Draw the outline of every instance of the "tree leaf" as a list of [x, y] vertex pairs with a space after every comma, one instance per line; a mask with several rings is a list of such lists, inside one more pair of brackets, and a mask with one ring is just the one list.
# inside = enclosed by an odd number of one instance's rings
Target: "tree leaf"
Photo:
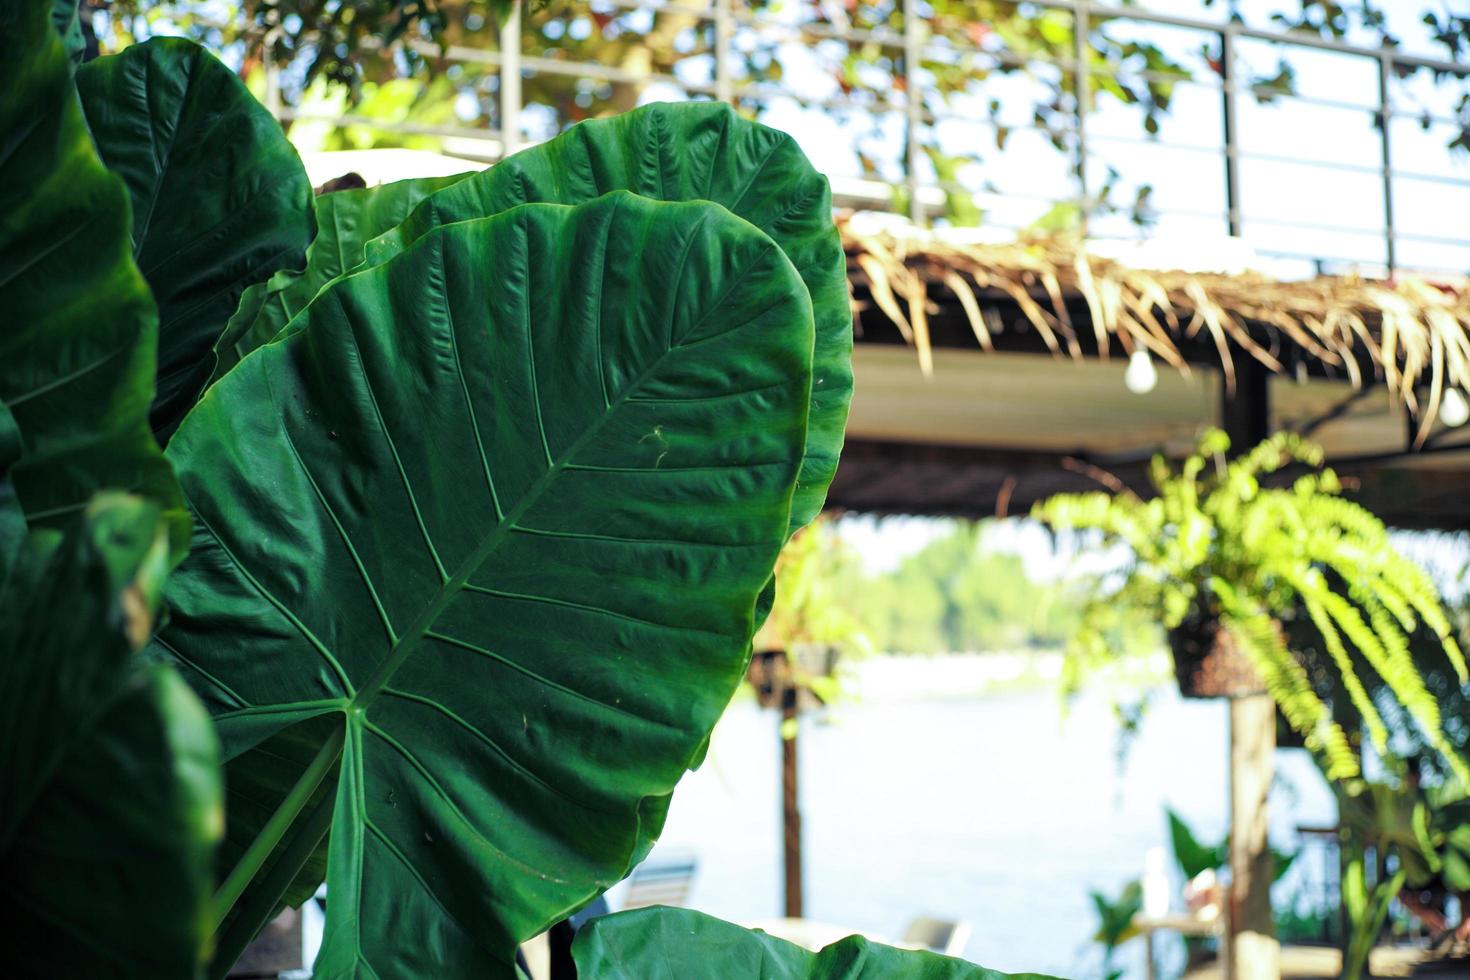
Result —
[[1169, 826], [1171, 844], [1175, 859], [1186, 880], [1191, 880], [1206, 870], [1218, 869], [1228, 858], [1228, 842], [1224, 842], [1212, 848], [1197, 840], [1191, 829], [1171, 807], [1165, 807], [1166, 815]]
[[395, 228], [425, 197], [471, 175], [467, 173], [441, 177], [408, 179], [378, 186], [326, 193], [313, 198], [317, 232], [307, 251], [304, 270], [284, 269], [245, 290], [237, 308], [214, 347], [216, 361], [208, 383], [212, 384], [250, 351], [273, 339], [293, 316], [304, 308], [324, 285], [363, 263], [366, 242]]
[[[792, 509], [791, 530], [807, 525], [820, 512], [840, 454], [852, 387], [851, 365], [852, 325], [844, 254], [832, 218], [827, 179], [814, 169], [790, 135], [742, 119], [726, 104], [708, 103], [652, 104], [613, 118], [583, 122], [546, 143], [528, 149], [427, 199], [397, 228], [368, 244], [366, 264], [377, 265], [437, 226], [491, 215], [529, 201], [578, 205], [620, 188], [657, 201], [707, 200], [718, 203], [762, 229], [785, 252], [807, 285], [814, 313], [816, 335], [813, 365], [813, 399], [806, 460]], [[268, 323], [237, 346], [241, 356], [276, 336]]]
[[786, 534], [792, 489], [802, 457], [810, 394], [811, 308], [802, 281], [772, 240], [723, 209], [706, 203], [665, 204], [616, 193], [577, 208], [537, 204], [432, 231], [390, 261], [334, 282], [294, 321], [301, 329], [256, 351], [208, 391], [169, 446], [197, 522], [195, 549], [168, 589], [174, 614], [160, 644], [195, 675], [231, 757], [303, 720], [333, 716], [345, 741], [330, 839], [328, 922], [319, 976], [511, 975], [515, 946], [621, 879], [647, 846], [647, 831], [742, 678], [757, 602]]
[[639, 980], [697, 980], [701, 978], [754, 977], [769, 980], [1000, 980], [1007, 977], [1046, 980], [1035, 974], [1005, 974], [962, 960], [922, 950], [897, 949], [853, 934], [814, 953], [796, 944], [688, 909], [653, 907], [593, 918], [579, 930], [572, 948], [580, 979], [589, 980], [635, 977]]
[[217, 744], [208, 714], [170, 666], [145, 662], [135, 653], [151, 632], [152, 613], [168, 564], [167, 529], [156, 506], [131, 496], [101, 495], [65, 537], [53, 530], [35, 531], [24, 545], [0, 599], [0, 860], [7, 886], [0, 893], [0, 913], [6, 924], [6, 976], [181, 979], [197, 975], [208, 936], [204, 915], [212, 882], [213, 850], [223, 826]]
[[[0, 401], [8, 411], [2, 424], [12, 451], [0, 453], [0, 467], [31, 527], [64, 527], [102, 487], [126, 489], [161, 503], [174, 528], [178, 556], [187, 544], [188, 524], [178, 486], [147, 426], [147, 410], [153, 391], [157, 320], [153, 302], [128, 249], [129, 201], [122, 182], [107, 172], [98, 160], [76, 99], [67, 59], [44, 3], [8, 4], [0, 12], [0, 26], [13, 52], [0, 65], [0, 203], [0, 305], [5, 317], [0, 333]], [[15, 522], [4, 522], [11, 528], [0, 549], [12, 553], [17, 543]]]
[[179, 38], [155, 38], [83, 65], [75, 79], [89, 126], [104, 164], [126, 182], [132, 205], [133, 254], [157, 301], [160, 328], [156, 396], [151, 416], [154, 429], [166, 437], [197, 399], [214, 361], [209, 352], [237, 305], [243, 289], [283, 268], [301, 268], [313, 230], [310, 184], [294, 149], [271, 114], [253, 98], [237, 76], [203, 48]]

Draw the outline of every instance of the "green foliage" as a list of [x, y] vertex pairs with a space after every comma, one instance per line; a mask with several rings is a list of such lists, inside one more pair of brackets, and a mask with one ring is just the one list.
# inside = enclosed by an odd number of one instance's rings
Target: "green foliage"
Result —
[[195, 976], [206, 952], [214, 851], [223, 823], [217, 744], [207, 712], [171, 667], [144, 662], [135, 652], [147, 639], [169, 560], [168, 529], [156, 504], [116, 494], [99, 496], [61, 532], [43, 529], [24, 539], [0, 595], [0, 862], [6, 870], [0, 912], [7, 926], [6, 975], [14, 977], [127, 977], [187, 980]]
[[[852, 332], [844, 256], [831, 220], [830, 192], [825, 178], [813, 169], [793, 139], [781, 132], [741, 120], [729, 107], [711, 102], [679, 105], [652, 104], [618, 117], [588, 122], [548, 142], [520, 152], [495, 167], [458, 182], [420, 203], [398, 227], [367, 242], [365, 266], [381, 264], [439, 226], [493, 214], [530, 202], [576, 205], [620, 189], [654, 200], [682, 201], [703, 200], [721, 205], [768, 235], [799, 273], [809, 295], [815, 322], [812, 409], [803, 469], [792, 504], [792, 530], [807, 525], [820, 511], [840, 453], [852, 386], [851, 361]], [[253, 327], [235, 346], [240, 355], [275, 337], [271, 325]]]
[[1133, 923], [1142, 908], [1142, 883], [1136, 879], [1126, 883], [1117, 898], [1111, 899], [1095, 889], [1088, 892], [1098, 917], [1099, 927], [1092, 940], [1104, 946], [1105, 964], [1110, 964], [1115, 951], [1123, 943], [1139, 934]]
[[[515, 947], [625, 875], [660, 828], [647, 809], [673, 791], [740, 679], [754, 629], [753, 600], [768, 579], [784, 535], [808, 417], [812, 321], [805, 288], [780, 251], [758, 230], [712, 204], [659, 204], [620, 191], [578, 208], [536, 204], [434, 230], [388, 262], [337, 281], [308, 306], [291, 335], [255, 352], [213, 387], [177, 433], [169, 449], [201, 531], [168, 591], [174, 614], [159, 643], [200, 681], [231, 758], [288, 726], [329, 713], [346, 729], [329, 856], [330, 903], [321, 970], [335, 976], [364, 961], [383, 976], [509, 970]], [[358, 923], [391, 917], [436, 940], [424, 948]]]
[[794, 535], [783, 549], [776, 565], [777, 588], [772, 608], [755, 641], [756, 650], [791, 650], [802, 646], [835, 647], [851, 652], [867, 652], [871, 645], [854, 610], [859, 604], [845, 587], [855, 572], [856, 561], [833, 528], [830, 521], [819, 519]]
[[[326, 876], [332, 891], [318, 977], [514, 976], [514, 946], [624, 877], [653, 844], [678, 777], [701, 757], [712, 726], [742, 676], [780, 546], [820, 508], [839, 445], [850, 385], [843, 263], [823, 181], [786, 139], [705, 107], [655, 108], [497, 168], [505, 176], [450, 186], [404, 185], [307, 208], [299, 164], [260, 123], [261, 111], [210, 56], [179, 42], [153, 44], [81, 72], [97, 143], [129, 187], [99, 165], [45, 3], [34, 0], [22, 22], [22, 56], [0, 68], [9, 98], [1, 110], [9, 206], [0, 225], [0, 283], [20, 325], [6, 337], [0, 381], [0, 609], [0, 754], [0, 850], [8, 873], [4, 912], [34, 940], [10, 957], [24, 976], [192, 977], [211, 948], [210, 975], [222, 976], [259, 926]], [[864, 961], [884, 975], [996, 977], [968, 963], [849, 941], [815, 958], [721, 924], [697, 930], [826, 975]], [[243, 323], [274, 303], [297, 305], [289, 327], [260, 340], [193, 402], [236, 294], [275, 275], [244, 298]], [[193, 521], [193, 549], [165, 586], [171, 616], [143, 660], [171, 552], [162, 516], [180, 500], [174, 465]], [[215, 734], [194, 697], [161, 658], [183, 669], [214, 715], [231, 790], [221, 883], [209, 899], [221, 810]], [[155, 357], [168, 382], [161, 431], [182, 415], [164, 460], [147, 427]], [[700, 938], [685, 927], [661, 961], [709, 962]], [[640, 933], [670, 939], [658, 914], [618, 922], [620, 949]], [[315, 212], [334, 223], [307, 256], [292, 245]], [[413, 208], [409, 225], [372, 257], [371, 240]], [[653, 172], [671, 202], [640, 198]], [[93, 494], [123, 483], [154, 499]], [[600, 184], [603, 163], [627, 178]], [[476, 183], [467, 196], [422, 200]]]
[[469, 175], [461, 174], [447, 177], [406, 179], [374, 187], [343, 190], [312, 198], [317, 233], [305, 252], [305, 269], [282, 268], [265, 281], [256, 283], [247, 288], [212, 347], [216, 359], [207, 382], [213, 384], [251, 351], [275, 338], [288, 321], [308, 305], [324, 285], [355, 269], [363, 262], [368, 241], [391, 230], [428, 196]]
[[924, 951], [896, 949], [853, 935], [814, 953], [792, 943], [716, 919], [694, 910], [654, 907], [591, 919], [578, 933], [572, 948], [580, 976], [605, 977], [636, 977], [640, 980], [701, 980], [705, 978], [756, 977], [780, 980], [995, 980], [1010, 976], [1023, 980], [1046, 980], [1035, 974], [1005, 975], [962, 960]]
[[1369, 957], [1386, 920], [1390, 903], [1404, 885], [1407, 873], [1401, 869], [1392, 875], [1369, 884], [1367, 878], [1367, 862], [1362, 849], [1350, 849], [1347, 856], [1341, 881], [1342, 904], [1348, 915], [1348, 944], [1344, 953], [1342, 980], [1356, 980], [1369, 974]]
[[[1212, 846], [1200, 842], [1192, 830], [1179, 814], [1170, 807], [1166, 807], [1165, 811], [1168, 824], [1172, 851], [1176, 863], [1186, 880], [1191, 880], [1207, 870], [1219, 870], [1229, 864], [1229, 839], [1228, 835]], [[1300, 852], [1283, 852], [1271, 846], [1273, 874], [1273, 881], [1279, 881], [1286, 873]]]
[[301, 267], [313, 230], [310, 186], [293, 149], [273, 117], [250, 96], [237, 76], [199, 46], [177, 38], [159, 38], [83, 65], [75, 79], [88, 126], [104, 165], [126, 183], [131, 200], [133, 254], [158, 307], [157, 391], [150, 419], [156, 432], [170, 434], [199, 396], [209, 372], [208, 353], [245, 287], [281, 269]]
[[[31, 527], [66, 527], [100, 488], [125, 488], [162, 504], [173, 531], [176, 557], [187, 543], [188, 523], [174, 478], [150, 432], [147, 419], [158, 330], [157, 312], [129, 249], [130, 207], [124, 183], [100, 164], [70, 80], [70, 64], [50, 26], [49, 8], [30, 0], [0, 6], [0, 28], [12, 42], [10, 56], [0, 60], [0, 168], [0, 304], [6, 324], [0, 342], [0, 466], [4, 466], [6, 493]], [[3, 551], [9, 554], [24, 526], [8, 520]]]
[[[1336, 473], [1322, 467], [1322, 450], [1292, 434], [1276, 435], [1227, 463], [1228, 437], [1212, 429], [1176, 471], [1158, 457], [1151, 473], [1156, 496], [1146, 500], [1130, 493], [1058, 495], [1036, 506], [1034, 516], [1059, 530], [1099, 531], [1106, 545], [1123, 544], [1133, 559], [1121, 583], [1096, 596], [1084, 612], [1084, 625], [1071, 649], [1083, 665], [1093, 665], [1113, 656], [1099, 623], [1121, 606], [1153, 610], [1167, 629], [1177, 628], [1190, 616], [1219, 620], [1248, 655], [1289, 722], [1325, 760], [1329, 779], [1356, 776], [1359, 765], [1346, 737], [1285, 640], [1280, 620], [1302, 609], [1313, 626], [1377, 749], [1385, 751], [1389, 734], [1351, 658], [1355, 651], [1385, 684], [1455, 771], [1468, 776], [1470, 772], [1443, 734], [1440, 710], [1410, 656], [1408, 636], [1421, 625], [1437, 636], [1443, 655], [1463, 681], [1466, 675], [1464, 659], [1434, 585], [1423, 570], [1395, 550], [1383, 524], [1363, 508], [1342, 498]], [[1287, 486], [1275, 486], [1263, 481], [1292, 463], [1308, 469]]]
[[956, 524], [953, 529], [902, 560], [895, 570], [867, 580], [842, 582], [839, 590], [853, 595], [853, 608], [877, 649], [891, 652], [920, 653], [1014, 649], [1029, 646], [1060, 646], [1075, 627], [1077, 607], [1069, 598], [1028, 578], [1021, 557], [984, 547], [984, 525]]
[[1191, 829], [1173, 809], [1166, 807], [1166, 815], [1169, 826], [1171, 846], [1176, 863], [1187, 880], [1192, 880], [1206, 870], [1218, 869], [1226, 864], [1229, 858], [1229, 846], [1228, 837], [1213, 847], [1207, 846], [1198, 841]]

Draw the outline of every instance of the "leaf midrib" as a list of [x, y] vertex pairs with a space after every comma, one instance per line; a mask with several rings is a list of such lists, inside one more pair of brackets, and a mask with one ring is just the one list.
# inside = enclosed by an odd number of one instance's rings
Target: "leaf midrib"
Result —
[[[595, 421], [569, 446], [527, 490], [518, 502], [464, 560], [390, 650], [389, 654], [350, 698], [347, 705], [347, 712], [365, 712], [381, 693], [383, 689], [425, 638], [438, 618], [463, 591], [470, 578], [518, 525], [519, 519], [539, 501], [548, 488], [583, 448], [602, 431], [603, 427], [681, 345], [670, 343], [599, 415]], [[721, 293], [688, 329], [696, 329], [710, 313], [722, 307], [735, 287], [744, 281], [746, 274], [775, 246], [772, 241], [738, 275], [732, 276]], [[690, 230], [679, 265], [683, 266], [711, 212], [706, 212]], [[527, 344], [533, 343], [528, 329]], [[671, 306], [671, 319], [676, 315]]]

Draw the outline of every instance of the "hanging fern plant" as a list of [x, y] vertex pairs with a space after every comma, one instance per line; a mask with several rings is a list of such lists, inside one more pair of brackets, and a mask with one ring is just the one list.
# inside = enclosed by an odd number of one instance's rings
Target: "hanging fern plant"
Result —
[[[1426, 687], [1410, 655], [1408, 636], [1421, 624], [1436, 633], [1462, 684], [1467, 680], [1466, 665], [1435, 587], [1424, 570], [1395, 550], [1383, 523], [1362, 507], [1342, 497], [1339, 477], [1324, 464], [1321, 448], [1293, 434], [1277, 434], [1228, 463], [1229, 438], [1211, 429], [1177, 470], [1157, 457], [1149, 474], [1157, 495], [1148, 501], [1131, 492], [1060, 494], [1036, 505], [1032, 515], [1057, 530], [1101, 531], [1105, 546], [1124, 545], [1132, 553], [1120, 586], [1103, 588], [1086, 605], [1082, 626], [1071, 643], [1070, 676], [1113, 657], [1108, 632], [1120, 609], [1141, 608], [1156, 614], [1170, 634], [1182, 683], [1187, 678], [1184, 658], [1225, 648], [1253, 669], [1252, 681], [1271, 694], [1288, 721], [1326, 762], [1329, 778], [1349, 778], [1359, 773], [1358, 757], [1286, 642], [1281, 620], [1304, 614], [1329, 654], [1376, 750], [1385, 751], [1389, 731], [1353, 665], [1353, 651], [1379, 674], [1461, 779], [1470, 779], [1470, 769], [1444, 738], [1438, 704]], [[1262, 486], [1262, 478], [1296, 463], [1310, 470], [1285, 487]], [[1241, 679], [1227, 675], [1208, 679], [1239, 694]]]

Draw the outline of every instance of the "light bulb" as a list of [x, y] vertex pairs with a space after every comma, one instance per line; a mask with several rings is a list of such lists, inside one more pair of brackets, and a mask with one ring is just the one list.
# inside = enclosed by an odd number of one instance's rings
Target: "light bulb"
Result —
[[1448, 388], [1442, 396], [1439, 408], [1439, 417], [1446, 426], [1456, 428], [1465, 425], [1470, 419], [1470, 406], [1460, 388], [1452, 386]]
[[1129, 391], [1139, 395], [1151, 392], [1156, 387], [1158, 380], [1157, 371], [1148, 352], [1140, 347], [1131, 354], [1124, 376], [1124, 384]]

